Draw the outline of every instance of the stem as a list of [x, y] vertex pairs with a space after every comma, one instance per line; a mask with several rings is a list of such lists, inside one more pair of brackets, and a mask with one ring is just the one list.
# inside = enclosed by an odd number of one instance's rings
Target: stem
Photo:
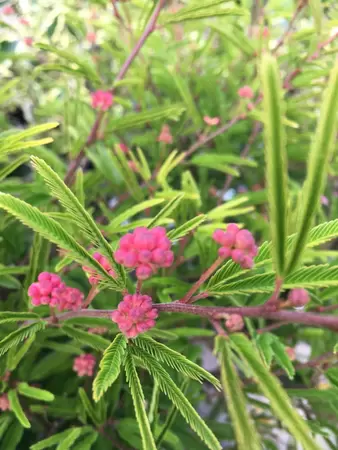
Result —
[[85, 301], [83, 305], [83, 308], [87, 308], [95, 297], [99, 292], [99, 291], [96, 286], [92, 286]]
[[218, 335], [226, 336], [226, 332], [225, 331], [222, 327], [220, 323], [220, 320], [210, 319], [211, 324], [212, 324], [216, 331]]
[[193, 295], [199, 288], [215, 271], [219, 266], [223, 263], [224, 259], [219, 257], [215, 261], [201, 276], [198, 281], [194, 284], [184, 297], [179, 301], [182, 303], [192, 303], [194, 300], [191, 299]]
[[153, 434], [156, 429], [158, 416], [158, 412], [159, 396], [160, 392], [158, 383], [155, 379], [154, 382], [152, 396], [148, 414], [148, 416], [149, 421]]
[[271, 297], [266, 301], [265, 306], [267, 308], [275, 306], [277, 307], [278, 303], [278, 299], [281, 288], [283, 283], [283, 279], [278, 277], [276, 279], [275, 285], [275, 289]]
[[283, 45], [291, 30], [299, 14], [305, 5], [305, 2], [301, 1], [295, 11], [289, 23], [287, 28], [282, 35], [274, 49], [272, 51], [273, 54], [277, 52], [279, 48]]

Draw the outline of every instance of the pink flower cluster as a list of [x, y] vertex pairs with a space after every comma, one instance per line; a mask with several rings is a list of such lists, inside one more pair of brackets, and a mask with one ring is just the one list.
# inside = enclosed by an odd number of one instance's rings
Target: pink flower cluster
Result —
[[0, 396], [0, 409], [1, 411], [5, 411], [10, 410], [10, 403], [8, 397], [6, 393], [5, 393]]
[[155, 326], [155, 320], [159, 314], [153, 306], [151, 297], [146, 295], [136, 294], [128, 294], [123, 297], [123, 301], [120, 302], [117, 310], [113, 311], [112, 315], [112, 319], [118, 326], [121, 332], [122, 332], [129, 338], [135, 338], [138, 334], [143, 333]]
[[[116, 274], [112, 267], [107, 258], [98, 252], [93, 253], [93, 257], [107, 272], [109, 274], [113, 277], [116, 277]], [[99, 274], [95, 273], [95, 272], [92, 268], [85, 266], [83, 266], [83, 270], [89, 274], [89, 278], [88, 278], [91, 285], [99, 284], [98, 283], [101, 278]]]
[[77, 374], [79, 377], [88, 376], [93, 376], [95, 364], [96, 364], [96, 358], [91, 354], [82, 354], [74, 359], [73, 368], [73, 369]]
[[242, 316], [241, 316], [238, 314], [230, 314], [225, 323], [226, 326], [229, 332], [234, 332], [242, 330], [244, 326], [244, 322]]
[[251, 87], [246, 85], [238, 89], [238, 95], [242, 98], [246, 98], [251, 99], [254, 97], [254, 93]]
[[218, 229], [213, 234], [213, 239], [218, 243], [222, 245], [218, 252], [219, 256], [224, 259], [231, 258], [234, 262], [239, 264], [244, 269], [251, 269], [253, 266], [253, 258], [259, 253], [252, 234], [247, 229], [240, 230], [238, 226], [232, 223], [228, 225], [226, 231]]
[[157, 139], [158, 142], [162, 142], [167, 144], [171, 144], [173, 142], [173, 138], [171, 134], [170, 129], [168, 125], [163, 125], [161, 130], [160, 134]]
[[310, 298], [308, 292], [304, 289], [300, 288], [296, 288], [291, 290], [288, 295], [288, 300], [293, 307], [304, 307], [310, 300]]
[[1, 9], [1, 13], [5, 15], [10, 15], [15, 13], [15, 12], [14, 8], [10, 5], [6, 5]]
[[140, 227], [135, 229], [133, 233], [127, 234], [120, 239], [119, 247], [115, 253], [115, 258], [118, 263], [130, 268], [136, 268], [136, 275], [138, 279], [143, 280], [148, 278], [160, 267], [170, 267], [174, 259], [174, 255], [171, 249], [171, 242], [166, 235], [166, 230], [162, 227], [156, 227], [149, 229], [144, 227]]
[[78, 289], [66, 286], [58, 275], [47, 272], [41, 272], [38, 277], [38, 281], [31, 284], [28, 289], [28, 294], [32, 299], [33, 306], [48, 305], [51, 307], [57, 307], [61, 311], [68, 309], [75, 311], [81, 309], [84, 297], [83, 293]]
[[103, 111], [106, 111], [112, 106], [113, 102], [113, 96], [111, 92], [109, 91], [98, 90], [92, 93], [91, 94], [91, 103], [93, 108], [96, 109]]

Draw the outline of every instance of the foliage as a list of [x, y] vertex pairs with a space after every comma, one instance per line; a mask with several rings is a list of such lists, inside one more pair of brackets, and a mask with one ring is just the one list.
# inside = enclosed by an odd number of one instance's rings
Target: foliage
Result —
[[[43, 2], [4, 2], [0, 6], [0, 125], [0, 450], [69, 450], [154, 449], [278, 449], [281, 429], [288, 435], [287, 449], [337, 448], [338, 326], [338, 224], [337, 105], [338, 101], [337, 16], [334, 0], [287, 2], [279, 0], [257, 1], [197, 0], [139, 0]], [[152, 276], [137, 279], [133, 265], [123, 266], [116, 252], [122, 235], [139, 228], [153, 237], [164, 226], [175, 260], [169, 264], [152, 262]], [[218, 247], [212, 237], [216, 229], [226, 230], [230, 222], [251, 232], [258, 247], [252, 268], [218, 256]], [[67, 288], [77, 289], [83, 303], [79, 309], [48, 306], [46, 300], [34, 307], [28, 290], [42, 272], [57, 273]], [[151, 308], [137, 309], [137, 299], [113, 314], [124, 296], [135, 293], [152, 298]], [[308, 303], [297, 310], [289, 291], [306, 288]], [[92, 95], [101, 91], [113, 102], [107, 110], [95, 106]], [[133, 325], [135, 338], [123, 334], [131, 317]], [[131, 255], [143, 248], [140, 241], [129, 249]], [[303, 358], [304, 345], [311, 355]]]

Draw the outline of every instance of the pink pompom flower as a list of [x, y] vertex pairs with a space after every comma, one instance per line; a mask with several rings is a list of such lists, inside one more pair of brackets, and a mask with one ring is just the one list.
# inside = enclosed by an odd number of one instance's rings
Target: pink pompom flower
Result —
[[0, 396], [0, 410], [4, 412], [5, 411], [10, 410], [10, 403], [8, 397], [9, 396], [5, 393]]
[[171, 242], [167, 237], [165, 228], [161, 227], [156, 227], [149, 229], [144, 227], [140, 227], [135, 229], [133, 233], [128, 233], [120, 239], [119, 246], [114, 255], [117, 262], [128, 268], [135, 268], [137, 278], [141, 280], [149, 278], [158, 268], [162, 267], [166, 268], [171, 266], [175, 257], [171, 249]]
[[105, 111], [106, 111], [112, 106], [113, 102], [113, 96], [111, 92], [109, 91], [98, 90], [92, 93], [91, 94], [91, 103], [93, 108], [98, 110]]
[[10, 5], [6, 5], [1, 9], [1, 13], [4, 15], [11, 15], [15, 13], [15, 12], [14, 8]]
[[89, 376], [93, 376], [96, 362], [96, 358], [91, 354], [82, 354], [74, 359], [73, 368], [74, 372], [76, 372], [79, 377]]
[[172, 144], [173, 140], [173, 138], [171, 134], [170, 129], [168, 125], [163, 125], [160, 133], [157, 139], [158, 142], [162, 142], [168, 144]]
[[[108, 274], [115, 278], [116, 274], [114, 270], [109, 262], [107, 258], [98, 252], [93, 253], [93, 258], [105, 269]], [[89, 278], [88, 279], [91, 285], [95, 285], [98, 284], [101, 279], [102, 279], [100, 275], [93, 270], [91, 267], [83, 266], [83, 270], [89, 274]]]
[[246, 85], [238, 89], [238, 95], [242, 98], [252, 99], [254, 95], [254, 93], [251, 87]]
[[234, 262], [240, 264], [243, 269], [251, 269], [253, 266], [253, 259], [257, 254], [258, 250], [252, 234], [247, 229], [240, 230], [236, 224], [228, 224], [226, 231], [218, 229], [213, 233], [213, 238], [221, 247], [218, 252], [220, 257], [226, 259], [230, 257]]
[[120, 141], [119, 146], [120, 148], [123, 153], [128, 153], [129, 149], [127, 145], [125, 143], [121, 142]]
[[113, 311], [112, 315], [112, 319], [118, 326], [121, 332], [122, 332], [129, 338], [133, 338], [140, 334], [145, 332], [155, 326], [155, 319], [157, 318], [158, 314], [157, 310], [153, 307], [152, 300], [150, 296], [138, 294], [127, 294], [119, 304], [117, 310]]
[[20, 24], [27, 26], [29, 26], [29, 24], [30, 24], [28, 20], [23, 17], [22, 16], [19, 20]]
[[70, 287], [67, 286], [59, 289], [57, 293], [58, 297], [58, 307], [59, 311], [70, 310], [75, 311], [80, 310], [83, 304], [84, 295], [79, 289]]
[[52, 273], [46, 272], [41, 272], [38, 277], [38, 281], [31, 284], [28, 289], [28, 295], [31, 297], [33, 306], [48, 305], [55, 308], [59, 303], [60, 289], [61, 291], [66, 287], [58, 275]]
[[292, 306], [298, 308], [303, 307], [310, 301], [310, 297], [308, 293], [305, 289], [300, 288], [296, 288], [291, 290], [288, 295], [288, 300]]
[[33, 38], [28, 36], [29, 37], [24, 37], [24, 42], [27, 46], [32, 47], [33, 43]]
[[242, 330], [244, 326], [244, 322], [242, 317], [240, 315], [236, 314], [231, 314], [226, 320], [225, 324], [229, 332], [236, 332]]
[[96, 42], [97, 37], [95, 32], [88, 32], [86, 36], [86, 40], [90, 43], [93, 44], [97, 43]]
[[214, 117], [204, 116], [203, 119], [205, 123], [209, 126], [217, 126], [220, 122], [220, 118], [218, 117]]

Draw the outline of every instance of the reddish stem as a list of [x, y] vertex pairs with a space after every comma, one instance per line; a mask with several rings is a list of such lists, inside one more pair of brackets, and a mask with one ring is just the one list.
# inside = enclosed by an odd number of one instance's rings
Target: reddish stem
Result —
[[92, 286], [83, 305], [83, 308], [87, 308], [95, 297], [99, 292], [99, 290], [96, 286]]
[[201, 276], [199, 279], [191, 288], [181, 300], [178, 301], [181, 303], [191, 303], [194, 301], [192, 298], [193, 295], [199, 288], [215, 271], [224, 261], [224, 259], [219, 257], [215, 261]]

